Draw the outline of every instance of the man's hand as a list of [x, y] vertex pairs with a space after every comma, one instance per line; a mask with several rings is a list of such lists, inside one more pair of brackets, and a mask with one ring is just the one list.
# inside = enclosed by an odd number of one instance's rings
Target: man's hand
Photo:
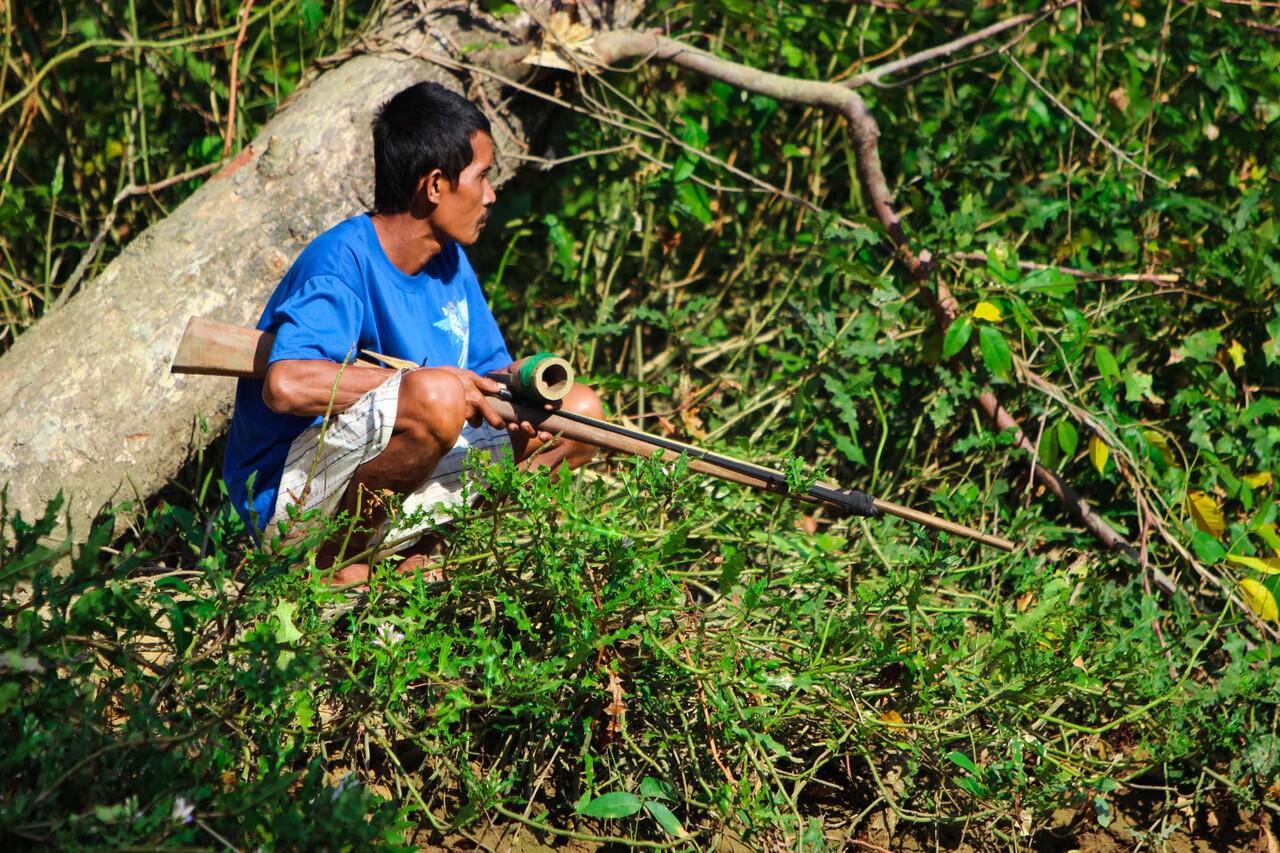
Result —
[[486, 395], [498, 395], [502, 386], [493, 380], [465, 369], [453, 367], [441, 367], [432, 369], [445, 371], [456, 377], [463, 385], [466, 390], [466, 399], [468, 406], [467, 422], [474, 427], [485, 421], [495, 428], [505, 428], [513, 433], [522, 432], [530, 437], [536, 437], [543, 441], [551, 441], [552, 433], [540, 431], [528, 421], [508, 422], [498, 415], [489, 404]]

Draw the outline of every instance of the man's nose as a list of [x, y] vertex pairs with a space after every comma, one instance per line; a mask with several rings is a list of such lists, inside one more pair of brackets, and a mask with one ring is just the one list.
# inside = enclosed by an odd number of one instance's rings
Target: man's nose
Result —
[[486, 179], [484, 184], [483, 203], [486, 206], [492, 205], [496, 200], [496, 194], [490, 182]]

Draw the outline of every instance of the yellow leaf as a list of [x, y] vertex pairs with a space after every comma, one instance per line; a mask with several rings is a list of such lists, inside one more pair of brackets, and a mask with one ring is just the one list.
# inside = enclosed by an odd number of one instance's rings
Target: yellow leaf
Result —
[[1271, 484], [1272, 477], [1270, 472], [1260, 472], [1246, 475], [1241, 478], [1248, 484], [1251, 489], [1257, 489], [1265, 487]]
[[543, 34], [542, 43], [521, 60], [523, 63], [572, 71], [576, 63], [570, 61], [570, 57], [582, 63], [598, 64], [593, 41], [594, 33], [590, 28], [574, 21], [566, 11], [559, 11], [552, 14]]
[[1094, 466], [1100, 474], [1104, 473], [1110, 453], [1109, 447], [1095, 435], [1090, 438], [1088, 446], [1088, 455]]
[[1280, 557], [1262, 558], [1243, 555], [1228, 555], [1226, 558], [1229, 563], [1252, 569], [1268, 574], [1280, 574]]
[[1231, 345], [1226, 349], [1234, 365], [1238, 370], [1244, 366], [1244, 361], [1245, 351], [1242, 345], [1236, 340], [1232, 340]]
[[1269, 589], [1261, 583], [1249, 577], [1238, 582], [1246, 603], [1259, 617], [1265, 620], [1277, 621], [1280, 611], [1275, 598]]
[[1143, 430], [1143, 437], [1153, 446], [1157, 449], [1165, 463], [1171, 466], [1176, 466], [1175, 458], [1168, 440], [1164, 434], [1155, 430]]
[[904, 720], [896, 710], [890, 709], [880, 714], [880, 719], [890, 727], [899, 728], [906, 725]]
[[1280, 531], [1274, 523], [1268, 522], [1256, 522], [1251, 525], [1251, 530], [1269, 546], [1276, 555], [1280, 555]]
[[1201, 491], [1193, 491], [1188, 494], [1187, 508], [1192, 517], [1194, 522], [1199, 529], [1216, 537], [1220, 536], [1226, 529], [1225, 521], [1221, 511], [1212, 497]]
[[1001, 322], [1003, 318], [1000, 309], [991, 302], [980, 301], [973, 311], [973, 318], [997, 323]]

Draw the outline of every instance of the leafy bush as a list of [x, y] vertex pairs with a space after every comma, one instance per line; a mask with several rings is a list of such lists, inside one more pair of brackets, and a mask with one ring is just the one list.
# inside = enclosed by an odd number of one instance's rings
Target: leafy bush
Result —
[[[904, 819], [959, 821], [998, 814], [1031, 832], [1064, 803], [1101, 802], [1121, 784], [1158, 778], [1175, 787], [1198, 785], [1201, 767], [1233, 762], [1233, 793], [1249, 806], [1265, 795], [1274, 761], [1250, 720], [1280, 706], [1269, 656], [1228, 638], [1238, 618], [1225, 609], [1209, 624], [1183, 606], [1166, 613], [1130, 579], [1093, 573], [1085, 562], [1027, 556], [999, 562], [972, 548], [868, 524], [858, 539], [801, 531], [797, 508], [656, 462], [638, 461], [609, 476], [550, 481], [506, 465], [489, 474], [500, 503], [460, 518], [441, 563], [449, 581], [435, 584], [382, 567], [364, 591], [336, 591], [302, 568], [314, 538], [236, 553], [224, 544], [200, 554], [199, 542], [244, 536], [226, 505], [180, 519], [177, 541], [193, 569], [156, 568], [143, 547], [105, 555], [108, 520], [80, 547], [47, 548], [37, 538], [52, 529], [58, 505], [33, 526], [12, 518], [17, 539], [4, 544], [3, 679], [6, 790], [0, 820], [13, 838], [61, 846], [213, 844], [352, 847], [417, 839], [463, 838], [489, 813], [551, 837], [715, 840], [726, 832], [750, 840], [822, 838], [824, 817], [887, 804]], [[174, 523], [162, 509], [149, 516], [155, 529]]]
[[[1277, 806], [1275, 623], [1277, 385], [1277, 51], [1259, 6], [1130, 2], [1071, 6], [1008, 34], [1003, 51], [967, 51], [861, 91], [881, 126], [880, 151], [911, 240], [936, 260], [929, 282], [905, 274], [863, 198], [846, 125], [832, 117], [662, 66], [578, 81], [602, 120], [563, 116], [546, 149], [584, 157], [506, 188], [474, 259], [514, 349], [562, 351], [603, 391], [611, 413], [645, 427], [781, 466], [802, 458], [834, 479], [1011, 537], [1029, 547], [1004, 557], [894, 521], [849, 522], [641, 461], [607, 460], [560, 484], [503, 469], [490, 475], [503, 502], [460, 519], [450, 535], [444, 586], [380, 569], [366, 592], [330, 590], [308, 569], [315, 538], [256, 548], [199, 462], [113, 546], [103, 525], [79, 543], [49, 541], [57, 506], [39, 523], [14, 519], [0, 558], [0, 721], [6, 741], [3, 831], [25, 844], [348, 846], [494, 842], [485, 832], [710, 847], [732, 840], [784, 850], [919, 830], [932, 843], [1051, 843], [1051, 832], [1108, 829], [1122, 843], [1159, 844], [1195, 831], [1222, 848], [1265, 834]], [[217, 158], [224, 126], [199, 110], [228, 74], [229, 50], [147, 49], [128, 63], [71, 62], [56, 108], [39, 114], [4, 191], [4, 346], [65, 288], [124, 176], [175, 174]], [[939, 4], [732, 3], [657, 6], [653, 20], [716, 52], [777, 73], [836, 79], [956, 36], [956, 12]], [[241, 131], [251, 128], [359, 15], [355, 7], [283, 3], [251, 24]], [[1139, 564], [1106, 552], [1029, 479], [1029, 454], [983, 424], [972, 400], [991, 389], [1022, 423], [1040, 461], [1063, 474], [1140, 552]], [[129, 199], [115, 241], [164, 214], [151, 196]], [[958, 298], [961, 316], [942, 334], [927, 295], [939, 280]], [[967, 31], [1037, 6], [1020, 3], [966, 9]], [[79, 121], [88, 131], [59, 170], [43, 156]], [[124, 12], [102, 4], [75, 14], [106, 32]], [[140, 30], [160, 36], [167, 18], [144, 7]], [[182, 34], [209, 34], [181, 8]], [[214, 4], [222, 27], [239, 5]]]

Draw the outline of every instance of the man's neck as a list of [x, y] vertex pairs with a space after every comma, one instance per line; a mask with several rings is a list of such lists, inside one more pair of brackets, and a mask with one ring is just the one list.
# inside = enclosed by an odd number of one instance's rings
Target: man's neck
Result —
[[442, 250], [442, 245], [426, 220], [414, 216], [410, 213], [384, 214], [376, 213], [370, 216], [380, 244], [385, 254], [394, 266], [407, 275], [417, 275], [433, 257]]

